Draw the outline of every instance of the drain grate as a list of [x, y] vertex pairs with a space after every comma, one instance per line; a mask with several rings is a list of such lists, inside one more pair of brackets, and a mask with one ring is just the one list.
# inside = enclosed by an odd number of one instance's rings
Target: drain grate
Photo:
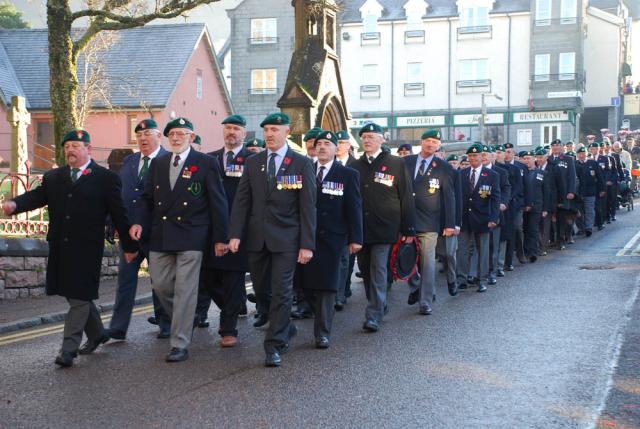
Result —
[[584, 265], [577, 267], [581, 270], [609, 270], [617, 268], [613, 265]]

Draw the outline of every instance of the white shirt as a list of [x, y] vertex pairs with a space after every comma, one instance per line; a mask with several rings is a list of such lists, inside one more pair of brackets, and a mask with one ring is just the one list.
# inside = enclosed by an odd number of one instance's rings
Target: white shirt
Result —
[[475, 188], [478, 182], [482, 168], [482, 166], [480, 166], [476, 168], [471, 168], [470, 176], [473, 175], [474, 175], [474, 188]]
[[273, 152], [269, 149], [267, 149], [267, 172], [268, 170], [268, 164], [272, 153], [276, 153], [275, 162], [276, 175], [279, 170], [281, 165], [288, 150], [288, 145], [285, 143], [282, 147], [275, 152]]
[[183, 152], [179, 154], [173, 154], [171, 158], [171, 162], [170, 166], [173, 167], [173, 164], [177, 155], [179, 155], [180, 159], [178, 163], [178, 168], [181, 169], [185, 162], [190, 152], [191, 148], [190, 146], [187, 146], [187, 149]]
[[[147, 156], [149, 159], [148, 167], [150, 164], [151, 160], [153, 160], [158, 154], [160, 150], [159, 144], [155, 151], [148, 155]], [[141, 157], [140, 157], [138, 169], [139, 174], [141, 170], [144, 163], [144, 156], [141, 152]]]
[[234, 160], [235, 158], [242, 149], [243, 145], [241, 144], [236, 147], [232, 149], [224, 148], [223, 157], [223, 165], [226, 170], [227, 166], [227, 154], [230, 150], [233, 152], [233, 156]]
[[341, 158], [340, 158], [336, 156], [336, 160], [340, 162], [343, 166], [347, 166], [346, 165], [349, 159], [349, 155], [347, 154], [345, 157]]
[[320, 164], [320, 162], [319, 161], [317, 165], [316, 176], [317, 174], [317, 173], [321, 167], [324, 167], [322, 181], [325, 178], [331, 168], [333, 164], [333, 159], [325, 164]]
[[373, 157], [373, 161], [374, 160], [379, 156], [382, 151], [380, 148], [379, 150], [374, 153], [373, 155], [369, 156], [369, 155], [365, 153], [366, 158], [367, 156], [367, 160], [370, 164], [371, 163], [373, 162], [368, 160], [372, 157]]

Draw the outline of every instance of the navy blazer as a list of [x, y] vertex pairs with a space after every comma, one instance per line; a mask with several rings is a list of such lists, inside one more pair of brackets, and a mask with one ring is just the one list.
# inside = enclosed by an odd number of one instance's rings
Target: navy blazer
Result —
[[173, 189], [170, 188], [169, 172], [172, 153], [167, 153], [154, 159], [151, 163], [137, 214], [137, 223], [141, 225], [151, 224], [150, 250], [160, 252], [203, 251], [207, 257], [213, 250], [210, 243], [226, 243], [229, 213], [218, 162], [210, 156], [191, 149], [184, 163]]
[[576, 162], [576, 170], [579, 184], [578, 189], [578, 194], [582, 197], [591, 197], [596, 196], [601, 192], [606, 192], [606, 186], [602, 172], [597, 162], [591, 159], [588, 159], [583, 162], [579, 161]]
[[412, 187], [415, 204], [415, 232], [435, 232], [441, 235], [444, 228], [455, 228], [456, 208], [455, 186], [452, 172], [453, 168], [446, 162], [434, 156], [427, 168], [426, 173], [422, 176], [416, 173], [416, 168], [421, 161], [420, 155], [410, 155], [403, 158], [412, 181]]
[[497, 165], [506, 169], [509, 175], [509, 182], [511, 186], [511, 196], [509, 204], [509, 208], [513, 210], [514, 213], [522, 209], [524, 200], [524, 170], [520, 167], [518, 165], [506, 163], [497, 164]]
[[540, 213], [543, 211], [552, 212], [554, 207], [553, 196], [551, 190], [552, 182], [550, 173], [537, 167], [528, 171], [525, 177], [526, 187], [527, 189], [525, 206], [531, 208], [529, 213]]
[[575, 194], [577, 190], [576, 187], [576, 177], [575, 160], [573, 157], [563, 154], [556, 156], [549, 156], [548, 161], [556, 165], [558, 173], [564, 184], [564, 193], [558, 196], [559, 204], [563, 204], [563, 208], [569, 208], [570, 204], [570, 200], [565, 197], [569, 193]]
[[499, 207], [501, 199], [500, 190], [500, 175], [493, 170], [482, 167], [480, 174], [475, 187], [471, 190], [470, 181], [470, 176], [471, 168], [467, 167], [461, 171], [461, 176], [463, 199], [462, 230], [477, 233], [486, 233], [491, 231], [488, 225], [489, 221], [498, 224], [500, 212]]

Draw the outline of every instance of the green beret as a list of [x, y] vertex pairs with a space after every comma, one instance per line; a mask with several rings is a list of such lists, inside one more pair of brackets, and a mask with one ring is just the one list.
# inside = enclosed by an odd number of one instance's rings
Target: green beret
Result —
[[575, 157], [576, 155], [577, 154], [573, 151], [567, 151], [565, 154], [569, 156]]
[[511, 143], [505, 143], [504, 146], [505, 149], [513, 149], [514, 147], [515, 146]]
[[413, 151], [412, 145], [407, 143], [403, 143], [398, 146], [397, 151], [398, 152], [401, 150], [406, 150], [410, 152], [414, 152]]
[[327, 131], [321, 130], [322, 131], [318, 132], [316, 138], [315, 136], [314, 145], [315, 146], [319, 140], [328, 140], [332, 142], [333, 144], [337, 146], [338, 141], [337, 134], [331, 131]]
[[501, 145], [496, 145], [493, 147], [494, 151], [498, 151], [503, 152], [505, 151], [505, 146]]
[[139, 122], [135, 128], [135, 133], [148, 129], [155, 129], [159, 128], [155, 120], [151, 119], [145, 119], [140, 122], [140, 124]]
[[556, 140], [551, 141], [550, 145], [552, 146], [559, 145], [561, 144], [561, 140], [559, 139], [554, 139]]
[[459, 157], [455, 154], [450, 154], [452, 155], [447, 156], [446, 160], [447, 162], [452, 161], [459, 161]]
[[605, 140], [601, 143], [601, 147], [610, 147], [611, 145], [611, 144], [609, 140]]
[[192, 131], [194, 130], [193, 125], [187, 118], [179, 117], [169, 122], [165, 127], [163, 133], [164, 136], [167, 137], [170, 131], [174, 128], [184, 128], [188, 129]]
[[573, 145], [576, 143], [572, 140], [567, 141], [564, 145], [566, 146], [569, 145]]
[[318, 135], [320, 133], [324, 131], [322, 128], [318, 127], [314, 127], [310, 129], [304, 134], [304, 141], [305, 141], [312, 139], [316, 140], [315, 139]]
[[429, 129], [422, 134], [421, 139], [423, 140], [429, 138], [433, 138], [439, 140], [441, 140], [441, 135], [440, 130], [436, 129]]
[[381, 135], [385, 134], [382, 127], [375, 123], [372, 122], [365, 125], [361, 128], [359, 132], [359, 136], [363, 136], [361, 135], [366, 132], [376, 133]]
[[543, 148], [539, 148], [535, 150], [534, 154], [537, 156], [546, 156], [547, 154], [546, 150]]
[[201, 137], [198, 135], [196, 135], [193, 142], [195, 144], [201, 145]]
[[289, 116], [284, 113], [280, 112], [276, 112], [270, 114], [261, 122], [260, 127], [264, 127], [266, 125], [290, 125], [290, 120]]
[[231, 124], [238, 125], [244, 127], [246, 127], [246, 121], [244, 117], [240, 115], [236, 114], [235, 114], [225, 118], [221, 123], [222, 124]]
[[600, 148], [600, 143], [597, 141], [595, 141], [589, 144], [589, 148]]
[[576, 152], [577, 153], [586, 153], [587, 151], [586, 147], [585, 146], [581, 146], [583, 147], [578, 148]]
[[465, 153], [465, 155], [461, 155], [460, 160], [460, 162], [463, 162], [468, 161], [468, 157], [466, 155]]
[[63, 136], [61, 144], [63, 147], [66, 141], [80, 141], [86, 144], [90, 144], [90, 137], [89, 133], [81, 129], [75, 129], [68, 132]]
[[340, 130], [337, 134], [339, 142], [341, 140], [350, 140], [350, 138], [348, 132], [345, 130]]
[[496, 152], [495, 151], [492, 146], [486, 145], [482, 145], [483, 149], [483, 152], [490, 153]]
[[546, 144], [548, 145], [544, 145], [543, 148], [546, 150], [550, 149], [550, 145]]
[[518, 154], [519, 157], [523, 157], [527, 155], [527, 153], [530, 153], [532, 156], [533, 152], [531, 151], [526, 151], [522, 150], [524, 151], [519, 151]]
[[484, 150], [483, 145], [478, 143], [474, 143], [467, 149], [466, 154], [479, 154], [483, 152]]
[[256, 147], [265, 148], [265, 143], [262, 139], [254, 138], [245, 143], [245, 147]]

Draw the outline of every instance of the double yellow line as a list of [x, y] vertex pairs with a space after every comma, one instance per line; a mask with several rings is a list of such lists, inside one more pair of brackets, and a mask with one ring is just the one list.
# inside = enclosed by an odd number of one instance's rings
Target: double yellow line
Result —
[[[20, 332], [0, 337], [0, 346], [6, 345], [18, 342], [25, 341], [57, 333], [62, 333], [64, 325], [62, 322], [54, 325], [24, 332]], [[140, 315], [149, 313], [153, 311], [153, 304], [134, 308], [131, 315]], [[111, 313], [108, 313], [100, 316], [104, 323], [111, 319]]]

